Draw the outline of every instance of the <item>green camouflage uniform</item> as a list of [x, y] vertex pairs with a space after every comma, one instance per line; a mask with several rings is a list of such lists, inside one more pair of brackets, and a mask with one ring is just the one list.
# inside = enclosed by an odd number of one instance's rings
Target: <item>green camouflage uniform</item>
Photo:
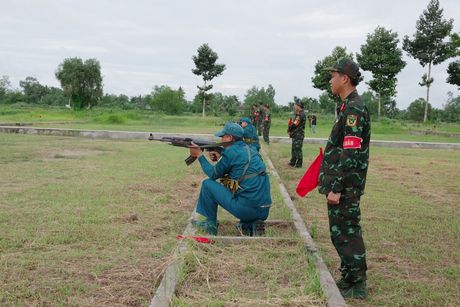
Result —
[[338, 117], [330, 135], [324, 154], [319, 177], [319, 192], [327, 196], [330, 191], [342, 194], [338, 205], [328, 204], [328, 213], [331, 239], [340, 257], [342, 276], [347, 282], [354, 283], [366, 280], [366, 272], [367, 268], [364, 243], [362, 237], [360, 222], [360, 196], [364, 193], [369, 156], [370, 128], [370, 116], [355, 89], [344, 101], [338, 113]]
[[302, 150], [304, 137], [305, 133], [306, 116], [303, 110], [296, 114], [292, 124], [288, 129], [289, 134], [292, 139], [291, 156], [290, 165], [296, 167], [301, 167], [303, 162], [303, 154]]
[[269, 144], [269, 133], [271, 122], [271, 117], [269, 109], [263, 112], [263, 138], [266, 143]]
[[262, 136], [263, 122], [264, 115], [264, 111], [262, 107], [258, 109], [259, 115], [257, 125], [257, 130], [258, 136]]

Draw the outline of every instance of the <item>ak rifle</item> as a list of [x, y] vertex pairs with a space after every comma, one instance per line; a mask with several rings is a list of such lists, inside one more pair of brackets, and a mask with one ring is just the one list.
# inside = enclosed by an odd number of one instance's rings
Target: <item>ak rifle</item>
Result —
[[[160, 139], [155, 139], [151, 132], [148, 140], [159, 141], [167, 143], [170, 145], [175, 146], [188, 148], [194, 144], [198, 146], [203, 151], [213, 152], [211, 151], [217, 152], [221, 154], [224, 148], [223, 146], [232, 142], [222, 143], [216, 143], [204, 140], [200, 140], [194, 139], [187, 137], [163, 137]], [[186, 165], [188, 166], [194, 162], [196, 158], [189, 155], [185, 160]], [[215, 161], [218, 159], [214, 156], [212, 160]]]

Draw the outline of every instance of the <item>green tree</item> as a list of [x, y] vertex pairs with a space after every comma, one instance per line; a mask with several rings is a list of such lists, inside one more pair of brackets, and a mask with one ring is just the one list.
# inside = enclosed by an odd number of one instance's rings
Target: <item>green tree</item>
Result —
[[332, 51], [331, 55], [327, 56], [323, 59], [319, 61], [315, 64], [314, 75], [312, 78], [313, 87], [327, 92], [331, 98], [335, 98], [331, 91], [329, 83], [331, 77], [329, 72], [323, 69], [331, 67], [335, 65], [339, 59], [344, 58], [348, 58], [353, 60], [352, 52], [348, 54], [345, 47], [336, 46]]
[[310, 97], [305, 97], [301, 98], [301, 100], [303, 103], [305, 112], [311, 112], [313, 113], [319, 111], [320, 109], [319, 101], [317, 99]]
[[152, 109], [156, 111], [160, 111], [164, 112], [168, 114], [181, 114], [185, 109], [186, 104], [185, 95], [184, 91], [179, 87], [178, 91], [172, 89], [168, 86], [164, 85], [162, 86], [155, 86], [152, 95], [152, 99], [151, 103]]
[[11, 87], [11, 83], [9, 79], [9, 76], [3, 75], [1, 79], [0, 77], [0, 102], [5, 102], [7, 94], [10, 91]]
[[396, 75], [404, 68], [406, 64], [402, 59], [402, 50], [398, 46], [398, 34], [379, 26], [375, 30], [372, 34], [368, 34], [366, 44], [361, 45], [361, 54], [357, 54], [357, 60], [361, 68], [372, 73], [373, 77], [367, 84], [378, 96], [377, 118], [380, 120], [381, 114], [381, 102], [382, 98], [386, 99], [390, 98], [396, 94], [396, 84], [397, 80]]
[[202, 116], [205, 117], [206, 99], [206, 93], [213, 87], [212, 84], [206, 84], [210, 81], [216, 77], [222, 74], [226, 67], [225, 64], [216, 64], [218, 57], [217, 53], [212, 50], [207, 44], [203, 44], [197, 50], [198, 54], [192, 57], [192, 58], [196, 67], [191, 71], [196, 75], [202, 76], [204, 82], [204, 86], [197, 86], [199, 90], [202, 94]]
[[431, 76], [431, 71], [432, 65], [436, 65], [443, 62], [452, 56], [452, 48], [451, 43], [445, 40], [451, 32], [453, 27], [453, 19], [447, 20], [443, 19], [443, 9], [441, 9], [438, 0], [431, 0], [427, 8], [420, 17], [416, 24], [416, 31], [411, 41], [407, 35], [403, 41], [403, 49], [412, 57], [418, 60], [422, 67], [428, 66], [428, 72], [422, 76], [422, 80], [419, 84], [427, 87], [427, 91], [424, 111], [423, 122], [427, 122], [429, 107], [429, 93], [430, 87], [434, 80]]
[[24, 96], [27, 103], [40, 103], [42, 98], [46, 95], [47, 95], [49, 91], [47, 87], [40, 84], [38, 80], [36, 78], [32, 77], [28, 76], [30, 77], [26, 77], [26, 79], [19, 82], [20, 85], [23, 89]]
[[455, 122], [459, 123], [460, 121], [460, 96], [458, 96], [454, 98], [452, 93], [450, 92], [448, 93], [449, 97], [445, 105], [444, 104], [443, 117], [442, 115], [443, 120], [447, 121], [448, 122]]
[[334, 113], [335, 115], [337, 104], [337, 100], [333, 98], [331, 98], [331, 95], [326, 92], [323, 92], [319, 97], [319, 106], [323, 113]]
[[361, 95], [361, 100], [363, 103], [368, 109], [372, 117], [379, 112], [378, 111], [378, 99], [377, 99], [372, 91], [369, 90], [364, 92]]
[[259, 89], [258, 87], [254, 86], [252, 88], [248, 89], [245, 95], [244, 104], [245, 110], [249, 110], [253, 104], [268, 104], [272, 112], [277, 112], [277, 106], [274, 99], [276, 92], [273, 86], [270, 83], [266, 89], [263, 87]]
[[[412, 102], [407, 109], [406, 115], [407, 119], [409, 119], [415, 121], [423, 121], [425, 112], [426, 100], [422, 98], [418, 98], [418, 99]], [[431, 104], [428, 104], [428, 110], [432, 112], [432, 108]], [[429, 115], [431, 120], [431, 112]]]
[[79, 58], [67, 58], [59, 65], [55, 75], [60, 82], [62, 88], [66, 96], [70, 98], [72, 106], [74, 110], [79, 110], [85, 107], [89, 109], [94, 106], [103, 95], [101, 70], [99, 62], [95, 59], [88, 59], [83, 62], [83, 60]]
[[447, 80], [446, 81], [451, 84], [456, 85], [460, 88], [460, 60], [456, 60], [458, 61], [452, 62], [450, 63], [447, 70], [448, 76]]
[[47, 87], [47, 90], [46, 95], [43, 96], [40, 101], [41, 104], [52, 105], [64, 106], [68, 101], [68, 99], [66, 98], [62, 89], [54, 87]]
[[[456, 85], [460, 88], [460, 60], [455, 60], [457, 61], [452, 62], [448, 65], [447, 74], [448, 72], [448, 77], [446, 81], [451, 84]], [[452, 33], [451, 36], [451, 51], [452, 57], [460, 56], [460, 35], [457, 33]]]

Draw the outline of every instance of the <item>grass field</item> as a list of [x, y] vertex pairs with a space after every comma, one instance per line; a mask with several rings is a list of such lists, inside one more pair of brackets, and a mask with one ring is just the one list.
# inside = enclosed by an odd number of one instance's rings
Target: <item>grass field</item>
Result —
[[[228, 120], [238, 121], [238, 117], [207, 117], [203, 118], [199, 115], [170, 116], [146, 111], [130, 111], [99, 109], [80, 111], [76, 111], [60, 108], [45, 108], [27, 107], [15, 108], [7, 106], [0, 106], [0, 123], [5, 124], [25, 123], [30, 125], [51, 127], [81, 129], [115, 130], [132, 131], [198, 133], [213, 133], [221, 127]], [[372, 122], [372, 140], [394, 140], [460, 143], [460, 123], [433, 123], [422, 124], [385, 119], [380, 122]], [[334, 119], [333, 115], [318, 115], [317, 134], [312, 134], [307, 126], [305, 137], [328, 138]], [[273, 116], [270, 134], [274, 136], [286, 136], [287, 123], [290, 115], [286, 114], [285, 116]], [[449, 136], [445, 134], [456, 134], [456, 137]]]
[[[176, 242], [175, 236], [181, 233], [194, 207], [202, 175], [198, 165], [185, 167], [186, 150], [144, 141], [79, 139], [81, 138], [0, 134], [0, 305], [147, 305], [165, 267], [170, 261]], [[371, 148], [371, 158], [366, 193], [362, 198], [362, 222], [368, 258], [370, 298], [366, 302], [348, 301], [351, 306], [387, 305], [398, 306], [456, 306], [460, 299], [460, 210], [459, 206], [460, 186], [459, 151], [379, 148]], [[308, 259], [303, 257], [299, 244], [283, 245], [278, 249], [262, 246], [204, 246], [192, 244], [174, 304], [181, 306], [208, 304], [218, 306], [241, 305], [240, 297], [255, 305], [322, 305], [324, 300], [318, 288], [318, 279]], [[93, 112], [0, 109], [0, 123], [27, 122], [47, 126], [95, 129], [212, 133], [220, 129], [225, 119], [209, 117], [203, 120], [195, 116], [167, 116], [151, 113], [128, 111], [107, 113], [106, 109]], [[329, 239], [324, 197], [315, 192], [303, 199], [298, 198], [293, 191], [304, 170], [286, 168], [290, 153], [290, 145], [272, 144], [266, 148], [333, 275], [337, 275], [338, 258]], [[456, 138], [410, 135], [396, 123], [389, 130], [382, 129], [387, 123], [373, 124], [373, 140], [382, 135], [388, 139], [410, 139], [458, 142]], [[282, 206], [273, 206], [270, 219], [290, 219], [288, 210]], [[305, 145], [304, 150], [305, 165], [318, 154], [318, 145]], [[273, 133], [283, 135], [285, 119], [274, 118]], [[292, 231], [269, 229], [268, 236], [296, 236]], [[276, 182], [271, 180], [274, 204], [282, 204]], [[326, 123], [319, 126], [318, 136], [327, 137], [331, 125]], [[458, 134], [459, 125], [452, 124], [437, 129]], [[232, 230], [232, 217], [222, 212], [219, 219], [229, 221], [229, 235]], [[230, 262], [236, 269], [222, 277], [222, 272], [228, 273]], [[217, 267], [217, 271], [201, 270], [205, 267]], [[275, 259], [275, 268], [264, 261]], [[245, 268], [244, 258], [251, 264]], [[292, 266], [302, 268], [292, 272]]]
[[[363, 235], [367, 249], [368, 263], [368, 285], [370, 289], [370, 299], [364, 302], [358, 301], [348, 302], [353, 306], [457, 306], [460, 299], [460, 208], [458, 200], [460, 196], [460, 167], [458, 163], [460, 156], [459, 151], [377, 148], [372, 148], [366, 192], [361, 201]], [[304, 171], [286, 167], [290, 157], [290, 145], [272, 144], [269, 148], [269, 154], [307, 226], [320, 248], [330, 270], [334, 275], [339, 276], [337, 269], [339, 265], [338, 257], [330, 241], [329, 235], [325, 197], [314, 191], [305, 198], [299, 198], [295, 193], [295, 188]], [[304, 161], [312, 161], [318, 153], [318, 146], [309, 145], [304, 147]]]
[[[61, 137], [0, 134], [0, 240], [0, 305], [44, 305], [107, 306], [122, 305], [143, 306], [148, 304], [166, 267], [171, 261], [176, 242], [175, 236], [182, 233], [193, 209], [203, 175], [197, 162], [188, 168], [183, 161], [187, 154], [186, 150], [148, 141], [116, 141]], [[186, 256], [186, 264], [174, 304], [200, 306], [202, 301], [214, 306], [242, 305], [242, 301], [235, 301], [235, 297], [247, 300], [253, 306], [276, 306], [281, 302], [289, 305], [304, 303], [320, 305], [325, 303], [314, 263], [309, 260], [296, 232], [291, 228], [269, 227], [266, 236], [291, 237], [295, 242], [279, 246], [258, 244], [234, 246], [213, 245], [209, 246], [195, 246]], [[283, 205], [276, 181], [272, 179], [272, 196], [274, 203], [269, 219], [291, 220], [289, 210]], [[237, 235], [233, 226], [237, 220], [224, 211], [219, 211], [219, 219], [223, 225], [220, 235]], [[220, 290], [211, 292], [207, 285]], [[193, 296], [187, 289], [193, 285]], [[208, 270], [199, 271], [203, 264]], [[229, 286], [230, 292], [222, 290]]]
[[183, 231], [184, 226], [194, 206], [194, 200], [200, 180], [196, 168], [186, 168], [182, 161], [186, 153], [179, 150], [169, 151], [169, 146], [144, 142], [93, 140], [73, 138], [0, 134], [0, 305], [73, 305], [77, 306], [112, 305], [144, 305], [148, 303], [156, 283], [169, 259], [176, 242], [175, 236]]

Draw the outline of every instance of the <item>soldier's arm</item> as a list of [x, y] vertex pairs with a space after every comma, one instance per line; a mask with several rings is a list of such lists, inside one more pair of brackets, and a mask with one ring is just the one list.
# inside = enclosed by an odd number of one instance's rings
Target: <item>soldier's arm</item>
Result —
[[210, 179], [215, 180], [224, 176], [228, 171], [230, 163], [230, 158], [229, 160], [228, 156], [224, 150], [220, 159], [215, 165], [213, 165], [208, 161], [204, 155], [201, 155], [198, 160], [199, 161], [203, 171]]
[[341, 145], [342, 149], [340, 155], [337, 168], [337, 175], [332, 185], [332, 192], [337, 193], [342, 192], [343, 188], [343, 182], [348, 173], [356, 168], [358, 164], [358, 160], [362, 151], [363, 129], [366, 124], [367, 117], [364, 114], [363, 108], [352, 106], [348, 106], [344, 111], [343, 121], [342, 123], [344, 128], [343, 130], [344, 134], [343, 141]]

